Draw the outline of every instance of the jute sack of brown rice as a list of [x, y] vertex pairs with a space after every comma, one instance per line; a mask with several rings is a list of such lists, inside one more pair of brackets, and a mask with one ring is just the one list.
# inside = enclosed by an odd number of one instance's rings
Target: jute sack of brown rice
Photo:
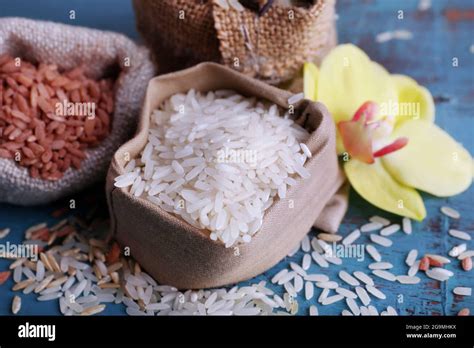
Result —
[[335, 0], [317, 0], [310, 8], [296, 7], [281, 7], [274, 5], [260, 18], [254, 11], [246, 8], [242, 11], [238, 11], [233, 8], [224, 9], [212, 0], [133, 0], [139, 31], [150, 48], [161, 73], [175, 71], [205, 61], [218, 62], [251, 76], [275, 84], [291, 79], [306, 61], [319, 61], [336, 44], [337, 36], [335, 25]]
[[[186, 92], [191, 89], [202, 92], [229, 89], [246, 96], [254, 96], [286, 108], [291, 93], [276, 88], [214, 63], [202, 63], [190, 69], [157, 77], [150, 81], [140, 119], [138, 131], [135, 137], [119, 148], [113, 157], [107, 177], [106, 190], [111, 220], [111, 233], [122, 245], [130, 248], [131, 253], [148, 272], [162, 284], [168, 284], [181, 288], [206, 288], [229, 284], [248, 279], [267, 270], [287, 255], [313, 226], [330, 229], [333, 233], [338, 227], [347, 207], [347, 195], [342, 191], [337, 193], [344, 181], [344, 177], [339, 168], [335, 147], [335, 131], [332, 119], [327, 110], [322, 104], [303, 100], [295, 105], [295, 121], [311, 132], [306, 145], [313, 155], [305, 165], [312, 175], [306, 179], [298, 178], [296, 185], [289, 188], [285, 199], [276, 200], [264, 215], [262, 226], [248, 243], [228, 248], [221, 242], [210, 240], [210, 231], [196, 228], [143, 197], [136, 197], [127, 190], [114, 185], [115, 178], [125, 173], [125, 166], [140, 154], [148, 140], [152, 111], [158, 108], [164, 101], [177, 93]], [[289, 210], [289, 202], [294, 203]]]
[[0, 202], [5, 202], [22, 205], [30, 205], [50, 202], [75, 192], [105, 176], [110, 160], [115, 150], [133, 134], [148, 80], [154, 75], [154, 68], [146, 48], [139, 47], [126, 37], [115, 33], [55, 23], [17, 18], [0, 18], [0, 55], [5, 54], [23, 59], [34, 64], [40, 63], [55, 64], [61, 70], [71, 70], [82, 65], [87, 76], [93, 79], [99, 79], [105, 76], [112, 76], [115, 80], [114, 90], [115, 98], [115, 105], [110, 133], [95, 147], [86, 150], [86, 156], [79, 169], [68, 169], [60, 180], [53, 181], [30, 177], [27, 168], [20, 166], [12, 159], [0, 158]]

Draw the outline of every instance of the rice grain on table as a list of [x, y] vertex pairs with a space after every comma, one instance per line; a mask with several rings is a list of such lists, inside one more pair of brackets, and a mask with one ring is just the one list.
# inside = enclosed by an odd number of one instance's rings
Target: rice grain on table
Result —
[[359, 286], [360, 284], [360, 282], [355, 278], [347, 272], [343, 270], [341, 270], [338, 275], [339, 275], [339, 278], [348, 284], [352, 286]]
[[418, 255], [418, 251], [416, 249], [412, 249], [408, 254], [405, 261], [406, 264], [411, 267], [414, 263]]
[[313, 297], [314, 293], [314, 286], [312, 282], [308, 281], [306, 281], [305, 286], [305, 299], [308, 300], [309, 300]]
[[394, 274], [390, 272], [385, 270], [377, 269], [378, 270], [373, 270], [372, 273], [378, 277], [392, 282], [396, 280], [397, 278]]
[[0, 229], [0, 239], [2, 239], [6, 237], [10, 232], [10, 229], [8, 228], [3, 228], [5, 229]]
[[339, 286], [337, 282], [333, 281], [327, 281], [325, 282], [317, 282], [315, 285], [320, 288], [327, 289], [335, 289]]
[[448, 258], [441, 255], [433, 254], [425, 254], [426, 257], [430, 258], [430, 260], [433, 260], [441, 264], [446, 264], [451, 262], [452, 261]]
[[380, 231], [380, 235], [383, 236], [389, 236], [395, 233], [400, 230], [400, 225], [396, 224], [394, 224], [384, 228]]
[[370, 264], [369, 265], [369, 269], [376, 270], [384, 270], [393, 268], [393, 266], [391, 263], [387, 262], [375, 262]]
[[370, 222], [368, 223], [363, 225], [360, 229], [361, 232], [370, 232], [374, 231], [379, 230], [383, 227], [383, 224], [378, 222]]
[[308, 274], [304, 279], [308, 281], [317, 282], [325, 282], [329, 281], [329, 277], [327, 275], [319, 274]]
[[453, 273], [449, 271], [442, 268], [433, 268], [425, 271], [425, 274], [430, 278], [440, 281], [445, 281], [449, 279], [453, 274]]
[[467, 247], [467, 245], [466, 243], [462, 243], [462, 244], [455, 246], [448, 252], [449, 256], [453, 257], [457, 257], [465, 251], [466, 251]]
[[350, 298], [355, 299], [358, 297], [357, 294], [352, 291], [345, 288], [339, 287], [335, 289], [336, 292], [341, 295], [347, 298]]
[[470, 239], [471, 241], [471, 236], [466, 232], [454, 229], [450, 229], [448, 233], [453, 237], [460, 239], [469, 241]]
[[386, 247], [390, 247], [393, 243], [391, 240], [385, 237], [379, 236], [381, 235], [371, 234], [370, 237], [371, 241], [379, 245]]
[[318, 242], [320, 240], [317, 238], [312, 238], [310, 244], [312, 249], [316, 252], [320, 254], [324, 253], [324, 251], [321, 247]]
[[467, 250], [463, 252], [458, 256], [459, 261], [460, 260], [462, 260], [468, 257], [474, 257], [474, 250]]
[[301, 249], [305, 252], [310, 252], [311, 248], [311, 244], [308, 235], [305, 235], [301, 242]]
[[324, 256], [325, 260], [333, 264], [337, 265], [341, 265], [342, 263], [342, 259], [338, 257], [332, 256]]
[[377, 249], [373, 245], [369, 244], [367, 245], [366, 246], [366, 250], [369, 255], [375, 260], [373, 261], [379, 262], [383, 259], [382, 258], [380, 254]]
[[12, 302], [12, 312], [13, 314], [17, 314], [20, 311], [21, 307], [21, 299], [20, 297], [15, 295]]
[[309, 133], [293, 121], [288, 113], [283, 115], [276, 105], [272, 105], [239, 95], [230, 91], [216, 91], [205, 94], [191, 90], [186, 94], [176, 94], [166, 101], [161, 109], [153, 111], [147, 144], [140, 155], [124, 174], [115, 178], [116, 186], [124, 188], [132, 195], [150, 200], [165, 210], [178, 216], [195, 227], [210, 230], [212, 240], [219, 240], [229, 247], [237, 243], [248, 243], [262, 226], [264, 213], [276, 199], [285, 199], [287, 190], [294, 184], [297, 177], [308, 178], [311, 173], [303, 166], [309, 157], [308, 149], [300, 145], [308, 139]]
[[290, 281], [296, 276], [296, 272], [292, 271], [290, 272], [286, 272], [288, 273], [283, 274], [277, 282], [278, 285], [282, 285]]
[[324, 240], [324, 241], [333, 243], [334, 242], [338, 242], [342, 240], [342, 236], [336, 234], [326, 233], [319, 233], [317, 237], [318, 237], [318, 239]]
[[460, 214], [459, 212], [452, 208], [446, 206], [442, 206], [440, 210], [444, 215], [454, 219], [459, 219], [461, 215]]
[[398, 275], [396, 278], [397, 281], [402, 284], [418, 284], [421, 280], [419, 277], [406, 275]]
[[316, 316], [318, 315], [318, 311], [316, 306], [312, 305], [311, 304], [309, 311], [310, 316]]
[[413, 263], [413, 264], [409, 269], [407, 275], [408, 273], [408, 276], [412, 277], [416, 275], [418, 273], [420, 264], [420, 260], [418, 260]]
[[342, 242], [343, 245], [349, 245], [351, 244], [361, 236], [361, 233], [359, 229], [357, 229], [353, 231], [344, 238]]
[[271, 282], [275, 284], [276, 283], [287, 273], [288, 273], [288, 271], [287, 269], [283, 269], [281, 270], [276, 274], [275, 275], [271, 280]]
[[402, 220], [402, 229], [404, 233], [408, 234], [408, 235], [412, 233], [412, 226], [411, 219], [407, 218], [409, 217], [404, 217]]
[[360, 306], [360, 312], [361, 316], [369, 316], [371, 315], [369, 310], [368, 307], [364, 306]]
[[359, 316], [360, 314], [360, 309], [358, 305], [356, 303], [354, 299], [347, 297], [346, 299], [346, 303], [352, 312], [355, 316]]
[[453, 293], [457, 295], [466, 296], [471, 296], [472, 294], [472, 288], [468, 287], [457, 287], [453, 289]]
[[341, 300], [344, 299], [344, 296], [339, 294], [331, 296], [330, 296], [323, 299], [321, 303], [321, 304], [325, 306], [328, 305], [332, 304]]
[[314, 250], [311, 254], [311, 255], [313, 259], [320, 267], [325, 268], [329, 267], [329, 264], [325, 258], [317, 252], [315, 251]]
[[358, 285], [355, 289], [356, 292], [359, 298], [366, 307], [371, 301], [371, 300], [366, 290], [363, 288], [359, 286]]
[[371, 222], [376, 222], [382, 224], [383, 227], [390, 225], [391, 222], [387, 219], [379, 216], [373, 216], [368, 220]]
[[304, 277], [308, 276], [307, 275], [306, 271], [299, 265], [298, 264], [294, 262], [290, 262], [290, 268], [295, 272], [301, 276]]
[[299, 293], [303, 288], [304, 284], [303, 279], [300, 275], [296, 275], [294, 279], [294, 287], [296, 292]]
[[372, 278], [366, 274], [360, 271], [356, 271], [353, 273], [356, 278], [368, 285], [374, 285], [374, 282]]
[[305, 254], [303, 258], [302, 267], [305, 271], [309, 269], [311, 264], [311, 255], [309, 254]]
[[386, 295], [374, 286], [370, 285], [366, 285], [366, 287], [365, 287], [367, 291], [376, 297], [383, 300], [386, 299]]
[[373, 305], [369, 305], [368, 308], [369, 314], [373, 316], [378, 316], [379, 314], [377, 309]]

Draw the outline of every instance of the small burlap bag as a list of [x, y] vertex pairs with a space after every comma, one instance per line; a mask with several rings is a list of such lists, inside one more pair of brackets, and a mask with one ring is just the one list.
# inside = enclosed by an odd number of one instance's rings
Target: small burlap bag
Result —
[[305, 165], [311, 173], [310, 179], [297, 179], [298, 184], [289, 188], [286, 199], [276, 201], [266, 212], [261, 230], [257, 232], [250, 243], [238, 246], [238, 254], [235, 248], [225, 248], [221, 242], [213, 241], [209, 238], [210, 231], [197, 229], [178, 217], [167, 212], [144, 198], [137, 198], [125, 190], [114, 186], [114, 178], [123, 173], [128, 159], [138, 156], [147, 143], [151, 112], [172, 95], [185, 92], [192, 88], [201, 91], [232, 89], [246, 96], [255, 96], [287, 108], [290, 93], [245, 76], [221, 65], [210, 63], [203, 63], [190, 69], [157, 77], [150, 81], [137, 132], [134, 138], [119, 148], [112, 160], [107, 177], [106, 190], [111, 218], [111, 234], [124, 246], [130, 247], [131, 254], [158, 282], [182, 288], [204, 288], [225, 285], [248, 279], [265, 271], [285, 257], [301, 240], [313, 225], [337, 229], [347, 206], [347, 196], [331, 199], [342, 185], [344, 177], [339, 168], [335, 147], [335, 128], [331, 117], [324, 105], [305, 100], [296, 105], [296, 121], [312, 132], [307, 144], [313, 155]]
[[248, 75], [275, 84], [289, 80], [295, 75], [305, 62], [312, 61], [319, 62], [336, 43], [337, 39], [334, 16], [335, 12], [335, 0], [318, 0], [309, 8], [272, 6], [261, 18], [253, 11], [249, 9], [240, 12], [232, 8], [224, 9], [211, 0], [133, 0], [136, 16], [137, 26], [146, 43], [150, 48], [161, 73], [174, 71], [206, 61], [212, 61], [224, 64]]
[[[22, 58], [33, 63], [41, 62], [59, 65], [59, 69], [69, 70], [83, 64], [85, 71], [89, 77], [97, 79], [116, 71], [115, 96], [115, 109], [112, 119], [112, 128], [110, 134], [96, 147], [86, 150], [87, 157], [82, 163], [80, 170], [68, 169], [61, 180], [51, 181], [30, 178], [27, 168], [18, 166], [13, 160], [0, 159], [0, 202], [7, 202], [22, 205], [29, 205], [47, 203], [75, 192], [105, 176], [111, 158], [116, 149], [132, 135], [136, 126], [136, 122], [149, 79], [154, 75], [154, 68], [146, 48], [139, 47], [123, 35], [114, 33], [55, 23], [17, 18], [0, 18], [0, 53]], [[129, 58], [130, 66], [124, 66], [125, 58]]]

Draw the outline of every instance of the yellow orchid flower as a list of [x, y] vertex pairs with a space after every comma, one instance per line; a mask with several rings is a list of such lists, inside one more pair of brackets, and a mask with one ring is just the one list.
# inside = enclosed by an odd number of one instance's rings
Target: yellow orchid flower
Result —
[[421, 220], [426, 216], [426, 210], [422, 199], [417, 189], [442, 197], [454, 195], [462, 192], [470, 186], [473, 176], [473, 162], [469, 152], [453, 139], [444, 131], [434, 124], [435, 110], [433, 99], [429, 91], [410, 77], [402, 75], [391, 75], [380, 65], [373, 61], [359, 48], [350, 44], [343, 44], [333, 49], [323, 61], [319, 70], [313, 63], [306, 63], [304, 67], [304, 93], [306, 98], [324, 103], [331, 113], [337, 126], [337, 153], [351, 156], [344, 164], [344, 171], [353, 188], [368, 201], [379, 208], [399, 215]]

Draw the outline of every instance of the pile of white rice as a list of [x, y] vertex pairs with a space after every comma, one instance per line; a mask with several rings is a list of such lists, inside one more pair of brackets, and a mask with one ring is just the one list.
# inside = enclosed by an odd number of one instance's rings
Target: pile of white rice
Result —
[[186, 94], [176, 94], [166, 101], [160, 110], [154, 110], [147, 143], [139, 158], [133, 159], [126, 165], [125, 173], [115, 179], [115, 187], [129, 188], [129, 192], [135, 196], [147, 199], [169, 212], [177, 215], [194, 227], [211, 230], [211, 239], [221, 241], [228, 247], [241, 242], [250, 242], [253, 235], [261, 228], [264, 214], [277, 197], [285, 199], [288, 187], [296, 184], [296, 177], [308, 178], [311, 173], [303, 166], [311, 153], [303, 143], [308, 139], [309, 133], [290, 119], [288, 112], [281, 116], [279, 107], [239, 95], [232, 91], [224, 90], [202, 94], [191, 90]]

